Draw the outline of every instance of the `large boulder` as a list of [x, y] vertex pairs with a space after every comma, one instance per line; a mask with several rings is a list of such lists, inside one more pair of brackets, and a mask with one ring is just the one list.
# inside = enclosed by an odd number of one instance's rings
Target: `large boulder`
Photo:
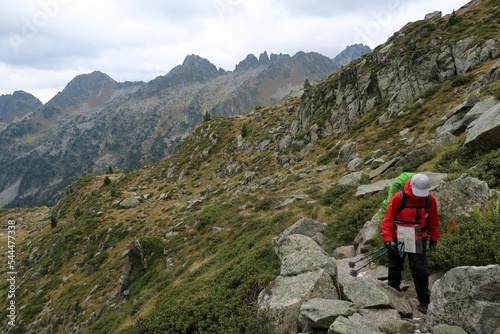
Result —
[[300, 317], [300, 308], [303, 303], [313, 298], [318, 298], [335, 300], [339, 299], [337, 275], [337, 266], [335, 258], [331, 257], [314, 239], [322, 240], [322, 233], [327, 226], [309, 218], [302, 218], [271, 241], [273, 249], [281, 261], [281, 271], [279, 276], [264, 290], [259, 295], [258, 301], [260, 309], [266, 311], [272, 320], [270, 322], [270, 330], [274, 333], [296, 333], [298, 329], [298, 321]]
[[315, 220], [308, 218], [301, 218], [295, 223], [280, 234], [279, 238], [287, 236], [294, 234], [300, 234], [311, 238], [315, 238], [318, 234], [324, 232], [328, 226]]
[[404, 317], [412, 315], [412, 308], [401, 292], [399, 292], [386, 284], [374, 278], [369, 278], [359, 277], [343, 285], [343, 292], [347, 299], [353, 302], [360, 305], [364, 308], [377, 308], [390, 307], [395, 309]]
[[135, 240], [129, 245], [128, 254], [128, 260], [126, 269], [124, 274], [122, 278], [122, 283], [120, 289], [120, 293], [123, 294], [129, 287], [134, 280], [139, 277], [142, 272], [147, 269], [146, 261], [142, 245], [139, 240]]
[[307, 323], [307, 328], [324, 329], [328, 329], [338, 316], [342, 316], [347, 317], [352, 315], [360, 309], [352, 303], [347, 301], [327, 299], [314, 298], [301, 305], [300, 309], [300, 313], [303, 321]]
[[379, 331], [377, 326], [372, 322], [358, 313], [356, 313], [347, 318], [342, 316], [338, 317], [335, 321], [330, 327], [327, 334], [350, 334], [354, 333], [359, 334], [383, 334], [383, 332]]
[[329, 274], [325, 270], [321, 269], [313, 272], [309, 272], [294, 276], [278, 276], [275, 280], [270, 283], [268, 287], [259, 294], [258, 301], [260, 309], [265, 312], [273, 319], [269, 324], [273, 333], [298, 333], [298, 320], [302, 303], [314, 298], [331, 299], [338, 299], [338, 293]]
[[490, 190], [487, 183], [476, 178], [471, 177], [466, 174], [462, 174], [459, 178], [444, 183], [432, 191], [435, 196], [438, 203], [438, 210], [441, 212], [446, 212], [447, 216], [454, 219], [458, 219], [473, 212], [476, 207], [486, 207], [487, 201], [495, 200], [499, 197], [499, 193], [494, 190]]
[[366, 318], [371, 320], [375, 324], [380, 327], [385, 324], [393, 322], [402, 319], [398, 311], [394, 309], [390, 308], [382, 308], [384, 309], [376, 308], [370, 309], [362, 309], [358, 312]]
[[134, 197], [130, 197], [126, 198], [119, 202], [119, 206], [123, 208], [134, 208], [140, 205], [140, 201], [139, 197], [135, 196]]
[[308, 237], [298, 234], [294, 234], [283, 238], [279, 238], [278, 242], [273, 245], [276, 253], [281, 260], [281, 276], [292, 276], [320, 269], [324, 269], [333, 278], [337, 276], [336, 262], [334, 258], [329, 256], [315, 241]]
[[454, 268], [449, 271], [439, 280], [432, 286], [431, 301], [428, 311], [426, 320], [431, 327], [440, 324], [445, 324], [458, 326], [462, 328], [468, 333], [473, 334], [498, 333], [500, 330], [500, 264], [481, 267], [460, 267]]
[[478, 118], [471, 123], [469, 125], [466, 130], [466, 139], [464, 145], [475, 148], [488, 149], [494, 149], [500, 147], [500, 104], [499, 102], [485, 112]]
[[364, 253], [368, 252], [372, 247], [376, 245], [377, 241], [377, 236], [380, 235], [380, 227], [381, 219], [376, 220], [377, 216], [376, 214], [373, 219], [366, 222], [362, 228], [358, 233], [353, 242], [354, 248], [357, 254]]

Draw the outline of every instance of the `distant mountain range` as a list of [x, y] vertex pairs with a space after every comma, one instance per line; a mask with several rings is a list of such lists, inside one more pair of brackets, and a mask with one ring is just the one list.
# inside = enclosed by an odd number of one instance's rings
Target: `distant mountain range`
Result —
[[324, 79], [352, 60], [370, 52], [370, 47], [357, 44], [348, 47], [334, 59], [312, 52], [299, 52], [294, 55], [262, 53], [258, 58], [251, 54], [236, 65], [234, 71], [219, 69], [208, 60], [196, 55], [188, 55], [182, 64], [175, 67], [169, 72], [148, 82], [117, 82], [105, 74], [98, 71], [77, 76], [60, 92], [44, 105], [31, 94], [20, 91], [0, 96], [0, 145], [2, 152], [0, 159], [0, 206], [53, 205], [67, 186], [85, 174], [105, 172], [108, 168], [124, 170], [134, 169], [161, 159], [170, 154], [182, 139], [207, 115], [230, 117], [247, 113], [253, 109], [277, 103], [293, 91], [301, 90], [306, 79], [312, 82]]

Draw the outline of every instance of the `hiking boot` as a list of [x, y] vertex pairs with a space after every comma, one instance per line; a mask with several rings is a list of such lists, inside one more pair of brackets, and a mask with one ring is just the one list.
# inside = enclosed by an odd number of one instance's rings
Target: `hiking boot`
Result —
[[427, 314], [428, 306], [427, 304], [419, 304], [417, 307], [418, 311], [424, 314]]

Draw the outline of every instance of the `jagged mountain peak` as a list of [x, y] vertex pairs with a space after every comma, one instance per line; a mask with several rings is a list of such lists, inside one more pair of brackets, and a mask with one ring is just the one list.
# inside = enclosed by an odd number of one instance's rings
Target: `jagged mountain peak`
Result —
[[[321, 320], [322, 332], [330, 328], [369, 326], [372, 332], [405, 327], [434, 330], [437, 324], [463, 328], [463, 332], [489, 332], [491, 309], [498, 310], [498, 297], [486, 300], [476, 284], [491, 292], [498, 286], [498, 261], [477, 263], [498, 250], [498, 245], [488, 242], [480, 251], [474, 239], [467, 245], [455, 242], [470, 236], [468, 231], [496, 232], [495, 204], [498, 199], [498, 142], [491, 151], [474, 150], [464, 140], [484, 121], [484, 130], [498, 133], [500, 126], [488, 127], [497, 114], [500, 95], [498, 58], [500, 42], [479, 38], [458, 50], [468, 36], [461, 36], [462, 26], [447, 32], [457, 36], [438, 48], [408, 32], [408, 43], [379, 49], [304, 90], [303, 94], [237, 117], [224, 118], [211, 114], [180, 142], [173, 155], [139, 169], [122, 171], [115, 164], [108, 174], [85, 176], [64, 191], [64, 196], [53, 208], [0, 210], [0, 221], [16, 220], [19, 237], [16, 264], [19, 285], [16, 292], [16, 332], [31, 333], [142, 333], [146, 332], [259, 333], [274, 329], [273, 333], [304, 332], [318, 324], [300, 310], [337, 307], [347, 299], [353, 301], [345, 316]], [[472, 262], [473, 267], [460, 267], [460, 273], [440, 274], [443, 284], [433, 283], [429, 314], [408, 319], [415, 294], [410, 288], [405, 294], [390, 293], [390, 302], [380, 306], [379, 300], [365, 302], [366, 292], [384, 283], [376, 279], [386, 277], [383, 267], [370, 266], [365, 276], [353, 277], [350, 264], [380, 244], [377, 212], [392, 178], [405, 170], [444, 173], [431, 182], [439, 206], [443, 235], [432, 261], [440, 269], [453, 258]], [[12, 170], [28, 165], [29, 172], [23, 178], [39, 185], [53, 168], [67, 173], [73, 165], [93, 161], [92, 150], [107, 153], [121, 144], [126, 161], [147, 153], [148, 142], [132, 141], [134, 133], [152, 139], [151, 151], [160, 150], [170, 134], [169, 127], [187, 121], [186, 112], [163, 119], [169, 102], [182, 100], [163, 91], [161, 95], [132, 104], [117, 107], [93, 123], [66, 129], [76, 135], [63, 143], [73, 155], [63, 155], [58, 165], [47, 159], [57, 155], [48, 150], [36, 156], [27, 154], [21, 165], [10, 158], [5, 166]], [[202, 92], [187, 86], [185, 97], [207, 96], [207, 84]], [[493, 28], [484, 15], [465, 17], [460, 17]], [[454, 305], [447, 304], [446, 288], [465, 286], [453, 294]], [[371, 316], [381, 311], [394, 314], [382, 324]], [[207, 105], [194, 98], [188, 109], [194, 113]], [[436, 37], [446, 33], [443, 20], [434, 26]], [[412, 24], [412, 33], [428, 28], [425, 21]], [[38, 197], [48, 193], [52, 184], [45, 184]], [[10, 310], [3, 308], [0, 316], [7, 318]], [[480, 255], [463, 258], [463, 252]], [[75, 144], [90, 137], [83, 147]], [[0, 180], [15, 180], [10, 174]], [[30, 169], [31, 161], [42, 162]], [[242, 78], [244, 73], [227, 73]], [[386, 296], [387, 289], [375, 289]], [[7, 299], [8, 288], [0, 296]], [[13, 330], [4, 323], [2, 330]]]
[[69, 82], [63, 90], [62, 93], [74, 94], [81, 95], [79, 94], [85, 95], [85, 92], [89, 93], [98, 90], [102, 89], [103, 86], [110, 86], [118, 84], [116, 81], [106, 74], [99, 71], [94, 71], [87, 74], [82, 74], [77, 76]]
[[239, 71], [252, 68], [255, 68], [261, 65], [261, 62], [257, 58], [256, 56], [252, 54], [248, 54], [246, 58], [240, 62], [239, 63], [235, 68], [235, 71]]
[[[186, 56], [183, 62], [180, 66], [186, 68], [198, 68], [215, 69], [216, 71], [216, 66], [213, 64], [208, 60], [207, 59], [200, 56], [198, 55], [193, 54]], [[180, 67], [178, 66], [173, 69]]]
[[174, 87], [197, 83], [205, 83], [223, 73], [225, 71], [219, 71], [215, 65], [208, 60], [198, 55], [192, 54], [187, 56], [186, 56], [182, 64], [174, 67], [165, 75], [160, 76], [149, 82], [138, 92], [139, 96], [148, 97], [162, 90]]
[[[88, 102], [92, 105], [108, 100], [118, 83], [108, 75], [99, 71], [94, 71], [90, 73], [78, 75], [66, 85], [62, 92], [60, 92], [45, 104], [44, 108], [52, 110], [54, 108], [61, 110], [73, 107], [83, 102]], [[43, 116], [47, 118], [46, 112]], [[49, 113], [53, 115], [53, 110]]]
[[264, 51], [259, 57], [259, 62], [265, 64], [269, 63], [270, 60], [268, 55], [267, 52], [268, 51]]
[[77, 75], [74, 79], [69, 82], [67, 86], [70, 86], [76, 84], [83, 84], [87, 82], [104, 81], [117, 82], [108, 75], [100, 71], [96, 70], [90, 73]]
[[[6, 94], [0, 95], [0, 123], [7, 125], [13, 121], [19, 119], [23, 117], [30, 112], [35, 110], [41, 106], [42, 102], [37, 98], [31, 94], [21, 90], [17, 90], [10, 94]], [[2, 126], [0, 129], [4, 128]]]
[[[58, 192], [81, 173], [98, 172], [110, 165], [126, 169], [136, 168], [155, 161], [171, 153], [177, 143], [199, 123], [207, 112], [212, 115], [229, 117], [246, 113], [258, 107], [266, 106], [279, 102], [292, 91], [300, 91], [306, 79], [315, 82], [325, 78], [337, 69], [331, 59], [314, 52], [300, 52], [292, 57], [287, 54], [269, 54], [265, 51], [257, 57], [250, 55], [241, 63], [237, 71], [218, 70], [210, 61], [196, 54], [187, 55], [183, 62], [167, 73], [148, 82], [118, 83], [106, 74], [98, 71], [77, 76], [59, 93], [51, 100], [32, 114], [29, 124], [21, 124], [0, 136], [0, 143], [11, 145], [10, 149], [17, 155], [41, 153], [31, 159], [29, 163], [51, 166], [44, 174], [43, 181], [31, 176], [23, 179], [19, 187], [4, 197], [6, 203], [17, 196], [25, 202], [49, 203], [59, 196]], [[0, 194], [18, 178], [13, 168], [8, 182], [0, 185]], [[25, 148], [17, 144], [34, 137], [38, 142], [32, 140]], [[55, 184], [51, 189], [39, 183]], [[8, 161], [13, 166], [13, 158]], [[35, 187], [39, 190], [26, 190]], [[80, 152], [74, 157], [73, 152]]]
[[341, 66], [345, 65], [354, 60], [362, 56], [371, 52], [371, 48], [369, 46], [361, 44], [352, 44], [354, 45], [347, 46], [340, 54], [333, 58], [333, 61], [337, 64]]
[[41, 105], [41, 101], [33, 95], [22, 90], [17, 90], [10, 94], [4, 94], [0, 95], [0, 99], [5, 103], [16, 103], [19, 101], [28, 101], [32, 103], [37, 103], [38, 101]]

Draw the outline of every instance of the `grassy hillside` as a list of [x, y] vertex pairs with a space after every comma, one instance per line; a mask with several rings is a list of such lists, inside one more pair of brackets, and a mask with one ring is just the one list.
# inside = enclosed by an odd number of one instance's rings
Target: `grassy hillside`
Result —
[[[348, 170], [346, 163], [337, 161], [340, 149], [346, 142], [357, 142], [357, 152], [362, 159], [360, 170], [368, 169], [367, 163], [377, 152], [387, 158], [399, 153], [402, 157], [416, 147], [403, 143], [402, 131], [417, 139], [418, 146], [434, 139], [436, 127], [444, 123], [443, 116], [472, 92], [483, 98], [494, 96], [500, 99], [500, 86], [498, 80], [478, 89], [478, 82], [496, 62], [490, 59], [468, 73], [434, 85], [405, 107], [402, 112], [380, 125], [378, 121], [389, 101], [380, 100], [375, 108], [355, 120], [342, 131], [330, 130], [330, 111], [319, 108], [309, 121], [321, 130], [317, 139], [299, 129], [288, 145], [283, 144], [288, 129], [292, 128], [305, 99], [291, 98], [279, 105], [256, 109], [244, 116], [231, 118], [207, 117], [171, 156], [159, 162], [134, 171], [113, 171], [105, 175], [88, 175], [69, 187], [54, 208], [14, 209], [0, 211], [0, 220], [5, 237], [7, 220], [24, 218], [17, 228], [16, 265], [18, 276], [16, 327], [10, 329], [9, 333], [23, 333], [36, 321], [40, 328], [52, 328], [53, 333], [67, 333], [73, 330], [88, 333], [264, 333], [265, 314], [256, 314], [256, 297], [279, 273], [279, 262], [271, 247], [271, 239], [302, 217], [309, 217], [328, 224], [326, 248], [329, 253], [339, 246], [351, 244], [358, 231], [377, 211], [385, 193], [354, 197], [356, 187], [336, 184]], [[499, 189], [500, 149], [482, 151], [463, 148], [464, 133], [456, 142], [417, 156], [376, 179], [394, 177], [404, 170], [445, 172], [457, 176], [464, 172], [488, 181], [490, 188]], [[138, 239], [143, 247], [146, 267], [124, 292], [121, 285], [128, 263], [128, 249]], [[325, 105], [329, 93], [339, 87], [340, 74], [336, 73], [305, 92], [317, 106]], [[437, 34], [456, 34], [446, 26], [449, 18], [444, 18], [427, 30]], [[138, 200], [138, 206], [124, 209], [119, 203], [130, 196]], [[9, 285], [2, 279], [0, 298], [6, 300]], [[2, 306], [0, 316], [5, 329], [8, 311]], [[6, 243], [2, 242], [2, 262], [7, 263]], [[415, 22], [404, 28], [410, 30], [425, 23]], [[470, 19], [467, 12], [459, 17], [463, 24]], [[495, 32], [486, 27], [482, 39]], [[481, 12], [481, 6], [474, 15], [490, 15]]]

